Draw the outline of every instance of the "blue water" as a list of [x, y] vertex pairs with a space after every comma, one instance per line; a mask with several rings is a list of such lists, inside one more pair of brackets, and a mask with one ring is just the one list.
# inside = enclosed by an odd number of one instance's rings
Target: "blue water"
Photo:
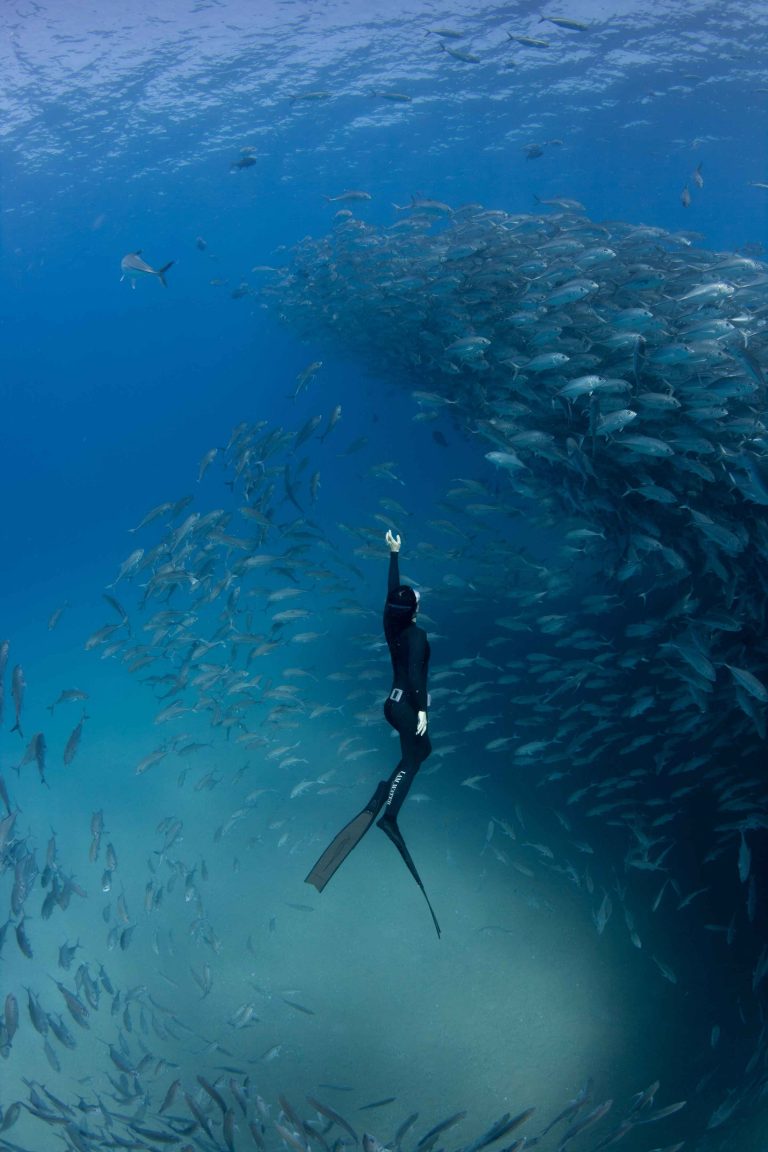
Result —
[[[0, 640], [10, 640], [0, 761], [23, 839], [41, 867], [52, 826], [63, 865], [88, 894], [43, 920], [38, 885], [25, 908], [35, 957], [23, 957], [11, 927], [1, 955], [0, 994], [18, 996], [22, 1021], [0, 1069], [0, 1109], [25, 1098], [30, 1079], [72, 1104], [85, 1092], [106, 1094], [115, 1111], [129, 1107], [106, 1078], [119, 1029], [136, 1064], [146, 1049], [169, 1062], [140, 1085], [153, 1118], [175, 1075], [190, 1093], [237, 1066], [279, 1116], [278, 1092], [301, 1108], [307, 1094], [321, 1098], [386, 1144], [409, 1112], [421, 1113], [413, 1138], [465, 1107], [470, 1117], [438, 1147], [465, 1147], [502, 1114], [537, 1105], [531, 1137], [593, 1078], [590, 1107], [612, 1098], [617, 1125], [635, 1094], [660, 1078], [655, 1108], [688, 1099], [684, 1112], [627, 1135], [624, 1148], [765, 1149], [765, 1089], [755, 1088], [730, 1125], [706, 1127], [716, 1109], [765, 1075], [764, 990], [742, 1002], [764, 944], [764, 829], [752, 841], [763, 918], [729, 952], [698, 913], [696, 938], [680, 915], [650, 912], [663, 876], [632, 892], [642, 952], [628, 944], [618, 897], [626, 844], [608, 825], [556, 823], [574, 784], [546, 791], [547, 759], [520, 763], [484, 747], [493, 736], [526, 739], [525, 677], [478, 708], [493, 717], [487, 730], [464, 735], [472, 710], [437, 707], [433, 757], [408, 800], [408, 838], [444, 928], [436, 942], [418, 893], [388, 845], [369, 838], [321, 898], [301, 882], [319, 851], [397, 758], [376, 702], [388, 686], [378, 618], [386, 578], [385, 519], [404, 535], [403, 570], [422, 585], [435, 674], [468, 657], [512, 662], [540, 649], [538, 638], [498, 632], [504, 597], [476, 607], [472, 559], [493, 540], [554, 562], [559, 531], [489, 511], [463, 549], [433, 525], [454, 515], [443, 498], [458, 476], [497, 486], [472, 436], [443, 413], [432, 424], [408, 395], [419, 384], [319, 337], [301, 339], [261, 286], [301, 238], [329, 233], [339, 207], [383, 229], [414, 196], [526, 214], [548, 196], [581, 200], [590, 217], [687, 232], [706, 250], [763, 252], [768, 174], [765, 127], [767, 5], [580, 3], [570, 6], [397, 3], [106, 3], [91, 9], [56, 0], [6, 6], [0, 15], [4, 118], [0, 196], [0, 383], [3, 513], [0, 523]], [[158, 726], [159, 691], [85, 639], [116, 616], [100, 597], [135, 546], [153, 547], [161, 531], [129, 532], [153, 506], [193, 494], [198, 511], [230, 506], [222, 449], [240, 421], [297, 430], [340, 404], [343, 416], [326, 440], [299, 450], [321, 474], [311, 563], [332, 568], [339, 586], [318, 582], [309, 593], [319, 639], [303, 646], [288, 639], [250, 670], [272, 685], [298, 666], [305, 710], [283, 727], [264, 704], [248, 715], [253, 748], [209, 727], [205, 711]], [[124, 1000], [112, 1016], [106, 994], [92, 1026], [54, 1072], [26, 1012], [26, 986], [57, 1012], [63, 1005], [49, 976], [74, 986], [55, 958], [66, 936], [94, 975], [103, 962]], [[573, 840], [590, 841], [594, 891], [587, 895], [520, 842], [552, 844], [559, 863]], [[701, 882], [702, 835], [713, 815], [692, 807], [679, 836], [688, 891]], [[257, 575], [242, 583], [253, 618], [237, 617], [242, 632], [266, 629], [262, 596], [289, 581]], [[24, 1115], [4, 1136], [31, 1150], [60, 1147], [57, 1129]], [[139, 776], [135, 767], [173, 731], [205, 744], [186, 760], [173, 755]], [[61, 758], [82, 706], [45, 707], [74, 686], [89, 693], [82, 744], [68, 767]], [[139, 1027], [145, 989], [184, 1023], [172, 1035]], [[154, 269], [173, 261], [165, 288], [153, 277], [121, 282], [120, 258], [138, 250]], [[728, 924], [736, 857], [723, 863], [707, 912]], [[135, 643], [142, 643], [141, 578], [112, 589], [131, 614]], [[12, 732], [11, 667], [25, 668], [24, 741]], [[47, 789], [32, 762], [14, 771], [35, 731], [47, 734]], [[136, 928], [129, 948], [108, 939], [121, 890]], [[89, 819], [103, 809], [107, 829], [98, 862], [88, 861]], [[100, 891], [107, 839], [120, 859], [112, 892]], [[183, 819], [184, 837], [163, 857], [161, 820]], [[593, 918], [605, 890], [613, 892], [613, 922], [598, 936]], [[462, 32], [442, 43], [478, 55], [477, 65], [450, 57], [431, 28]], [[361, 736], [367, 757], [347, 762], [337, 749], [348, 736]], [[260, 1023], [240, 1031], [232, 1013], [251, 1000]], [[573, 1140], [575, 1152], [600, 1146], [606, 1123]], [[14, 867], [0, 873], [0, 918], [6, 918]], [[161, 907], [143, 907], [149, 883], [168, 887]], [[587, 23], [584, 33], [539, 20], [559, 15]], [[619, 759], [594, 765], [595, 780], [623, 772]], [[315, 360], [323, 366], [297, 396], [297, 376]], [[367, 202], [328, 202], [350, 188], [371, 193]], [[209, 964], [214, 988], [202, 1000], [196, 976]], [[547, 49], [513, 43], [506, 33], [549, 40]], [[221, 450], [199, 485], [199, 461], [214, 447]], [[197, 885], [204, 910], [182, 896], [185, 881]], [[402, 104], [370, 95], [383, 89], [412, 97]], [[357, 1108], [394, 1095], [385, 1113]], [[504, 837], [493, 819], [514, 824], [517, 842]], [[651, 955], [675, 969], [677, 983], [664, 978]], [[176, 653], [148, 672], [179, 670]], [[498, 675], [475, 664], [470, 683]], [[225, 1147], [209, 1140], [196, 1131], [194, 1148]], [[242, 1122], [235, 1147], [254, 1146]], [[290, 800], [293, 785], [324, 778]], [[103, 1148], [95, 1127], [79, 1139]], [[313, 706], [341, 708], [309, 721]], [[267, 1148], [282, 1147], [270, 1120]], [[243, 808], [230, 833], [214, 834]], [[370, 471], [387, 462], [395, 479]], [[481, 775], [479, 792], [460, 782]], [[338, 613], [345, 596], [357, 614]]]

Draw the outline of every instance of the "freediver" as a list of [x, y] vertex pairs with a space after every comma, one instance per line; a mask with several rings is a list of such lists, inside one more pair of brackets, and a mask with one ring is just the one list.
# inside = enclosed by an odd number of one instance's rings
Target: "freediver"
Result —
[[424, 894], [439, 938], [440, 929], [420, 877], [400, 832], [397, 817], [420, 766], [431, 753], [431, 742], [427, 731], [429, 698], [427, 688], [430, 648], [425, 631], [416, 624], [420, 598], [418, 591], [400, 582], [399, 565], [400, 537], [388, 530], [385, 539], [390, 551], [387, 592], [383, 616], [384, 631], [391, 658], [393, 673], [392, 687], [384, 705], [385, 719], [399, 733], [401, 758], [388, 780], [380, 782], [365, 808], [341, 830], [305, 879], [321, 892], [335, 872], [358, 843], [383, 807], [385, 812], [376, 823], [394, 844]]

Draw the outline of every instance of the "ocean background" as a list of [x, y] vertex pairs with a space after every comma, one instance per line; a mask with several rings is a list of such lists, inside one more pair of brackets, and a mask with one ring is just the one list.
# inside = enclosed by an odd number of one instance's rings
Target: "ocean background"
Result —
[[[481, 4], [290, 2], [20, 3], [0, 12], [3, 107], [0, 201], [0, 383], [3, 490], [0, 639], [9, 641], [0, 765], [16, 816], [15, 834], [42, 871], [52, 829], [58, 868], [84, 891], [44, 918], [39, 878], [23, 905], [32, 958], [16, 946], [12, 855], [0, 874], [0, 919], [10, 924], [0, 955], [0, 999], [17, 996], [21, 1022], [0, 1066], [0, 1109], [29, 1098], [30, 1081], [74, 1107], [83, 1097], [155, 1127], [171, 1080], [210, 1106], [195, 1077], [222, 1084], [234, 1076], [267, 1101], [266, 1148], [278, 1149], [279, 1093], [305, 1113], [311, 1095], [387, 1146], [408, 1114], [419, 1112], [406, 1152], [442, 1119], [467, 1110], [438, 1146], [465, 1148], [504, 1113], [537, 1112], [514, 1137], [539, 1133], [591, 1078], [590, 1108], [612, 1099], [611, 1114], [568, 1144], [576, 1152], [596, 1149], [656, 1079], [655, 1109], [686, 1100], [686, 1107], [621, 1139], [628, 1152], [665, 1148], [762, 1152], [767, 1148], [765, 986], [751, 987], [766, 940], [764, 827], [749, 835], [758, 911], [743, 917], [735, 848], [702, 872], [713, 820], [708, 796], [690, 805], [673, 835], [677, 894], [708, 889], [697, 905], [650, 909], [667, 873], [641, 878], [630, 899], [643, 947], [632, 946], [621, 903], [627, 880], [625, 831], [568, 803], [582, 776], [558, 760], [556, 726], [534, 755], [512, 755], [531, 727], [526, 674], [505, 688], [505, 664], [541, 650], [537, 603], [515, 633], [501, 626], [510, 550], [560, 568], [565, 524], [510, 511], [484, 439], [412, 397], [421, 380], [301, 328], [266, 287], [301, 239], [329, 234], [339, 208], [379, 230], [401, 221], [412, 196], [518, 214], [538, 213], [537, 198], [575, 198], [591, 218], [682, 232], [700, 249], [761, 257], [766, 233], [766, 4], [653, 3]], [[150, 643], [140, 602], [148, 572], [114, 581], [133, 548], [153, 548], [166, 529], [158, 522], [131, 533], [152, 507], [193, 495], [195, 511], [236, 508], [225, 446], [241, 421], [295, 435], [317, 414], [324, 422], [290, 457], [311, 533], [306, 562], [332, 572], [307, 580], [299, 603], [318, 637], [304, 644], [271, 623], [267, 595], [292, 581], [278, 570], [248, 576], [235, 611], [240, 632], [263, 633], [278, 643], [248, 666], [262, 681], [234, 728], [211, 727], [205, 708], [158, 724], [161, 691], [123, 653], [86, 640], [119, 618], [101, 594], [115, 595], [131, 617], [131, 644]], [[400, 822], [444, 931], [437, 940], [421, 896], [391, 847], [374, 829], [321, 896], [302, 882], [324, 846], [398, 761], [381, 709], [390, 681], [379, 617], [386, 587], [386, 527], [402, 533], [402, 574], [420, 586], [433, 673], [461, 671], [456, 695], [437, 697], [429, 721], [435, 753], [418, 776]], [[79, 964], [109, 975], [87, 1032], [68, 1019], [78, 1044], [53, 1066], [26, 1009], [29, 987], [49, 1012], [67, 1012], [53, 979], [72, 989]], [[753, 780], [765, 806], [764, 740], [731, 741], [724, 713], [715, 768]], [[77, 1145], [75, 1135], [24, 1111], [0, 1141], [36, 1152]], [[571, 575], [569, 632], [581, 626], [580, 597], [603, 589], [601, 563], [588, 557]], [[270, 552], [282, 552], [303, 529], [278, 477]], [[491, 509], [457, 520], [445, 496], [458, 477], [483, 485]], [[587, 778], [597, 782], [646, 766], [658, 749], [595, 758]], [[122, 281], [120, 259], [136, 250], [156, 270], [172, 260], [165, 288], [152, 276]], [[11, 668], [24, 667], [23, 740], [12, 729]], [[32, 734], [43, 731], [48, 749], [44, 786], [33, 761], [18, 767]], [[110, 1147], [99, 1117], [80, 1111], [84, 1148]], [[260, 692], [290, 682], [300, 703], [282, 712]], [[104, 812], [99, 858], [89, 859], [92, 813]], [[63, 942], [82, 945], [69, 972], [56, 962]], [[600, 624], [614, 646], [622, 644], [624, 616]], [[107, 842], [117, 854], [109, 891], [102, 891]], [[64, 763], [64, 747], [86, 709], [77, 751]], [[595, 922], [605, 892], [614, 910], [603, 931]], [[201, 611], [212, 635], [224, 601]], [[674, 701], [666, 680], [654, 706], [662, 714]], [[234, 1147], [256, 1147], [242, 1117]], [[475, 707], [470, 692], [485, 681], [493, 698]], [[167, 754], [146, 772], [136, 767], [158, 747]], [[172, 649], [149, 672], [179, 668]], [[47, 708], [74, 687], [88, 698]], [[108, 1047], [113, 1045], [135, 1071], [121, 1074]], [[546, 22], [548, 16], [584, 22], [586, 31]], [[509, 35], [547, 39], [546, 49], [509, 40]], [[318, 471], [321, 488], [310, 504], [307, 475]], [[476, 64], [441, 51], [440, 44], [478, 56]], [[494, 582], [487, 579], [494, 543], [501, 548]], [[193, 1147], [227, 1146], [196, 1131]], [[558, 1148], [568, 1121], [540, 1143]], [[136, 926], [122, 947], [112, 927]], [[180, 1095], [169, 1115], [191, 1116]], [[352, 189], [371, 199], [332, 202]], [[184, 830], [164, 849], [170, 821]], [[735, 940], [722, 938], [739, 910]], [[183, 588], [170, 605], [190, 609]], [[339, 422], [319, 439], [337, 405]], [[219, 450], [200, 480], [201, 460]]]

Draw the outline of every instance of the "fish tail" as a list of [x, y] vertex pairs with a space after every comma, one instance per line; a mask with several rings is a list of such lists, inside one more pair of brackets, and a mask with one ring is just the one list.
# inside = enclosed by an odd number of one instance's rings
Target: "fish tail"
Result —
[[20, 720], [17, 720], [16, 724], [11, 728], [10, 732], [18, 731], [21, 738], [23, 739], [23, 732], [20, 725]]
[[168, 287], [165, 279], [165, 274], [173, 265], [176, 261], [170, 261], [164, 266], [158, 270], [157, 274], [161, 283], [164, 287]]

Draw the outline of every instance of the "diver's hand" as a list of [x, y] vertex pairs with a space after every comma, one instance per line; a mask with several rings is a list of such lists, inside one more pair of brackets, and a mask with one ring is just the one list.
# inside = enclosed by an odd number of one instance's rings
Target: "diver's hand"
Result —
[[387, 530], [385, 540], [390, 549], [391, 552], [399, 552], [401, 545], [401, 539], [399, 535], [394, 536], [391, 530]]
[[425, 711], [419, 711], [417, 714], [418, 724], [417, 722], [416, 736], [422, 736], [426, 734], [428, 725], [427, 714]]

